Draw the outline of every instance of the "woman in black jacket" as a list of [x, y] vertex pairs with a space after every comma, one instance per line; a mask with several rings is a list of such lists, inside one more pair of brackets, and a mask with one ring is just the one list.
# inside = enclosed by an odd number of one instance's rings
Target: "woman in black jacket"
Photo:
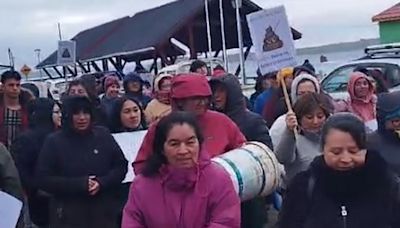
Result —
[[95, 92], [93, 88], [91, 89], [88, 82], [80, 79], [77, 79], [70, 82], [69, 82], [67, 90], [61, 100], [63, 101], [67, 98], [73, 96], [82, 96], [87, 97], [90, 101], [93, 108], [94, 113], [93, 114], [93, 125], [107, 127], [109, 123], [108, 122], [108, 117], [106, 112], [102, 106], [100, 100]]
[[37, 175], [39, 187], [53, 196], [50, 211], [50, 227], [64, 228], [93, 228], [101, 227], [110, 228], [117, 227], [119, 201], [116, 195], [127, 170], [127, 163], [121, 150], [107, 129], [100, 127], [93, 126], [93, 112], [91, 102], [85, 97], [70, 97], [64, 101], [62, 116], [63, 129], [47, 137], [38, 160]]
[[366, 136], [365, 127], [362, 121], [352, 114], [336, 114], [328, 119], [323, 129], [321, 143], [321, 148], [324, 155], [316, 158], [308, 170], [297, 175], [290, 184], [285, 196], [279, 222], [279, 228], [379, 228], [395, 228], [400, 227], [400, 195], [399, 182], [396, 176], [391, 172], [377, 151], [366, 151]]
[[50, 134], [60, 127], [57, 115], [61, 115], [58, 104], [51, 100], [46, 98], [39, 98], [34, 100], [28, 105], [29, 125], [29, 129], [25, 132], [16, 138], [12, 145], [11, 150], [17, 167], [19, 172], [21, 181], [26, 194], [27, 194], [30, 217], [33, 223], [39, 226], [48, 226], [49, 221], [48, 214], [49, 199], [46, 194], [38, 190], [38, 184], [35, 178], [35, 173], [37, 161], [45, 139]]

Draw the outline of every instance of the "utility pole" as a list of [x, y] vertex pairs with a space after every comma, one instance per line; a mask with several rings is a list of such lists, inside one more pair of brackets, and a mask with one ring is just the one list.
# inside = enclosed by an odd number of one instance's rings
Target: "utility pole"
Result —
[[[35, 49], [34, 51], [37, 55], [38, 64], [40, 64], [41, 60], [40, 55], [41, 49]], [[44, 79], [43, 78], [42, 72], [40, 68], [39, 70], [40, 76], [40, 80]]]

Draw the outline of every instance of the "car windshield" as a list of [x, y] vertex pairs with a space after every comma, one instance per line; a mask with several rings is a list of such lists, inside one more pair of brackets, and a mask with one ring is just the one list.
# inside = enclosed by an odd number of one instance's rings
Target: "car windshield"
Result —
[[378, 63], [374, 63], [370, 64], [366, 64], [354, 65], [345, 66], [341, 67], [330, 74], [327, 78], [323, 80], [322, 85], [323, 90], [329, 93], [340, 92], [344, 92], [347, 90], [347, 86], [350, 74], [353, 72], [356, 67], [361, 67], [368, 71], [368, 75], [374, 77], [375, 80], [379, 79], [387, 88], [391, 88], [395, 86], [400, 85], [400, 70], [399, 66], [394, 64]]
[[323, 81], [322, 86], [323, 90], [329, 93], [336, 92], [342, 92], [347, 90], [348, 79], [350, 74], [354, 71], [355, 67], [356, 66], [347, 66], [337, 70], [327, 77], [327, 79]]

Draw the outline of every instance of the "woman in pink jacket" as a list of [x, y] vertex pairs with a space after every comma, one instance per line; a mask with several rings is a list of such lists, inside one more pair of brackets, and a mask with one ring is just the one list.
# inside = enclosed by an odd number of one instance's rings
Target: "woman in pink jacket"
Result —
[[174, 112], [161, 119], [156, 128], [154, 140], [152, 147], [153, 151], [152, 156], [147, 162], [142, 174], [136, 177], [131, 186], [129, 198], [124, 210], [122, 228], [158, 228], [162, 227], [169, 228], [240, 228], [240, 201], [229, 176], [220, 166], [211, 162], [206, 151], [202, 150], [201, 146], [203, 139], [195, 117], [187, 112]]
[[374, 92], [374, 87], [368, 76], [363, 73], [359, 72], [354, 72], [350, 74], [350, 78], [348, 84], [348, 92], [350, 97], [347, 101], [343, 102], [338, 102], [336, 109], [337, 112], [350, 112], [354, 114], [363, 120], [363, 122], [368, 122], [376, 118], [376, 108], [377, 98]]

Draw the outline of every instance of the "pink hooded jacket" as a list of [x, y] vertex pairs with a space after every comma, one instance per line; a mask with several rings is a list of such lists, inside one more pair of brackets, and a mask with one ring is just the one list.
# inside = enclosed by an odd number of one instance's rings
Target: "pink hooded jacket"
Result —
[[[366, 75], [360, 72], [354, 72], [350, 75], [350, 79], [348, 83], [348, 92], [350, 96], [348, 100], [346, 101], [337, 102], [335, 109], [335, 112], [350, 112], [358, 116], [365, 122], [376, 119], [376, 108], [377, 98], [374, 93], [374, 89], [372, 84]], [[366, 78], [370, 84], [369, 94], [368, 94], [366, 99], [360, 99], [355, 96], [355, 87], [356, 81], [361, 78]]]
[[229, 176], [222, 168], [216, 164], [211, 162], [206, 151], [201, 151], [198, 165], [192, 169], [178, 169], [165, 165], [160, 168], [160, 173], [153, 177], [137, 176], [132, 183], [128, 201], [123, 212], [122, 228], [213, 228], [240, 228], [240, 201]]

